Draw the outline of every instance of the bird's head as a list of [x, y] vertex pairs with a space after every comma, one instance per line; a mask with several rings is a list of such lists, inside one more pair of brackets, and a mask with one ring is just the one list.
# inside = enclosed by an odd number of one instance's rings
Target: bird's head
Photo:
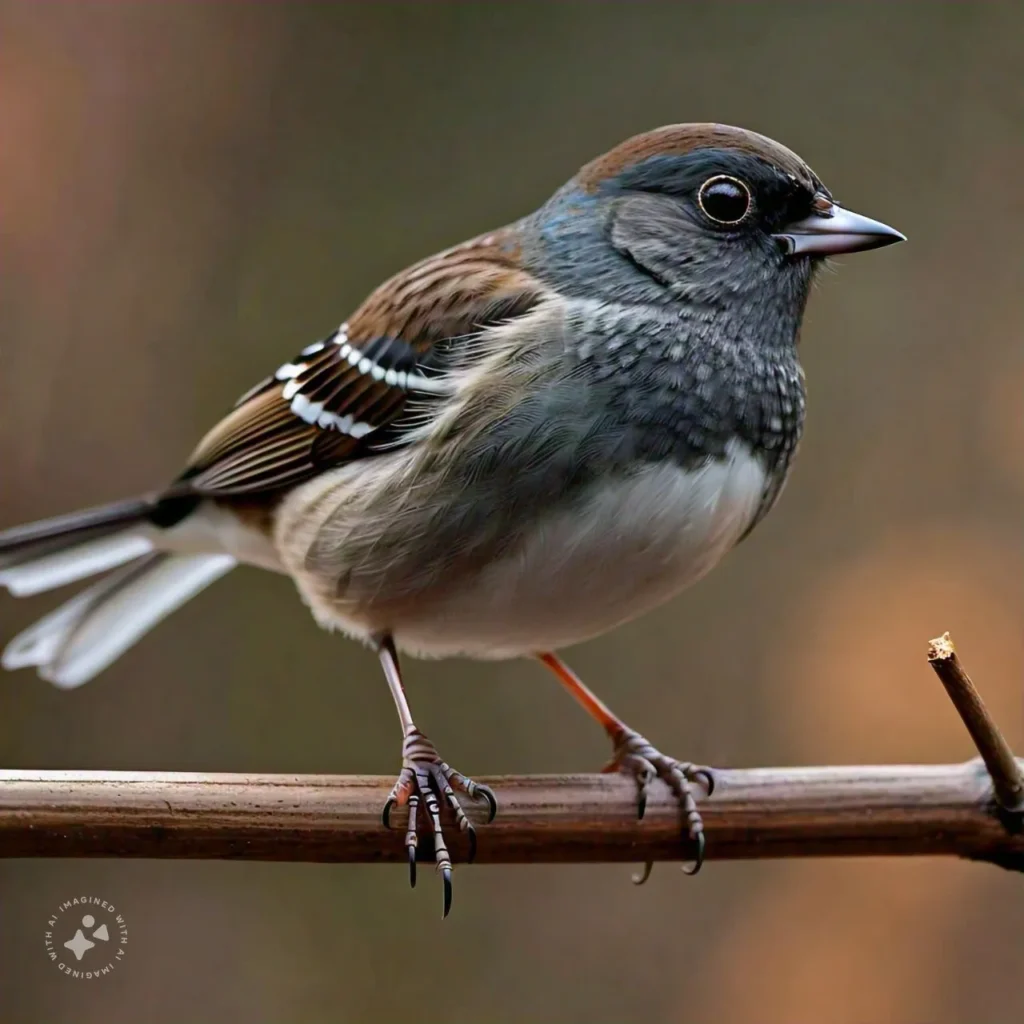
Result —
[[715, 309], [741, 297], [803, 306], [814, 269], [827, 256], [879, 247], [903, 240], [904, 235], [886, 225], [840, 207], [810, 167], [791, 150], [758, 133], [720, 124], [683, 124], [663, 127], [631, 138], [584, 166], [537, 214], [533, 221], [545, 258], [570, 289], [589, 280], [602, 298], [613, 298], [613, 293], [646, 301], [682, 301]]

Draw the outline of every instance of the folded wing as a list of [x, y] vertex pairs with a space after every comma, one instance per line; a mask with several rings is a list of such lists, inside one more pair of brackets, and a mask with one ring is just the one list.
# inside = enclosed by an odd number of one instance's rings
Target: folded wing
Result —
[[541, 284], [518, 266], [515, 250], [505, 232], [495, 233], [425, 260], [382, 285], [333, 335], [307, 347], [240, 399], [235, 409], [204, 438], [193, 455], [178, 487], [193, 494], [225, 498], [279, 490], [300, 484], [327, 469], [400, 443], [402, 416], [442, 399], [449, 392], [448, 373], [473, 358], [472, 340], [485, 327], [523, 315], [536, 305], [545, 292]]

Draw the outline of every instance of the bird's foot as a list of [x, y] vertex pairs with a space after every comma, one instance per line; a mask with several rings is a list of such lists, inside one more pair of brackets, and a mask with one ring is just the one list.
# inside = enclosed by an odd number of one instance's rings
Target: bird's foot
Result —
[[411, 886], [415, 887], [418, 842], [417, 819], [421, 802], [432, 830], [436, 868], [443, 878], [443, 918], [449, 914], [452, 898], [452, 863], [442, 829], [440, 800], [444, 801], [453, 813], [457, 827], [467, 834], [469, 849], [467, 862], [472, 862], [476, 852], [476, 834], [456, 795], [456, 790], [473, 799], [485, 799], [489, 809], [488, 823], [494, 819], [497, 808], [496, 800], [490, 788], [478, 783], [456, 771], [441, 759], [432, 743], [418, 729], [412, 729], [403, 742], [403, 768], [383, 808], [382, 820], [385, 827], [390, 828], [390, 813], [395, 806], [409, 805], [409, 817], [405, 840], [409, 861]]
[[[613, 734], [614, 749], [613, 758], [605, 768], [605, 772], [619, 771], [635, 777], [638, 787], [638, 818], [644, 817], [650, 783], [657, 777], [666, 782], [675, 795], [686, 818], [689, 839], [696, 845], [693, 865], [684, 869], [689, 874], [696, 874], [704, 862], [705, 842], [703, 822], [694, 797], [693, 784], [699, 784], [709, 798], [714, 790], [714, 777], [710, 768], [680, 761], [662, 754], [644, 736], [623, 726]], [[652, 865], [648, 862], [642, 875], [633, 879], [641, 885], [649, 876]]]

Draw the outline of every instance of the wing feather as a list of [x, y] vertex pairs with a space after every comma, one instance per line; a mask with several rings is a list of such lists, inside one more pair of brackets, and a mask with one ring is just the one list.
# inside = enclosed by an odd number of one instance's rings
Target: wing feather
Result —
[[446, 373], [473, 360], [475, 338], [488, 326], [525, 314], [547, 293], [543, 285], [520, 267], [512, 234], [506, 229], [447, 251], [411, 267], [379, 287], [334, 335], [312, 344], [239, 399], [235, 408], [200, 441], [178, 486], [193, 493], [217, 497], [252, 495], [297, 485], [327, 468], [395, 448], [404, 415], [420, 418], [449, 391]]

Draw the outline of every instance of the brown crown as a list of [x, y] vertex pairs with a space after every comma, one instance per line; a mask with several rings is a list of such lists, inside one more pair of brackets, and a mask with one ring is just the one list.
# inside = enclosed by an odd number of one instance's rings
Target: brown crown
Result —
[[649, 157], [657, 155], [680, 155], [702, 148], [727, 148], [755, 155], [769, 162], [814, 191], [821, 187], [815, 174], [797, 154], [766, 136], [733, 126], [713, 123], [693, 123], [664, 126], [632, 137], [585, 165], [575, 178], [587, 191], [592, 191], [602, 182]]

